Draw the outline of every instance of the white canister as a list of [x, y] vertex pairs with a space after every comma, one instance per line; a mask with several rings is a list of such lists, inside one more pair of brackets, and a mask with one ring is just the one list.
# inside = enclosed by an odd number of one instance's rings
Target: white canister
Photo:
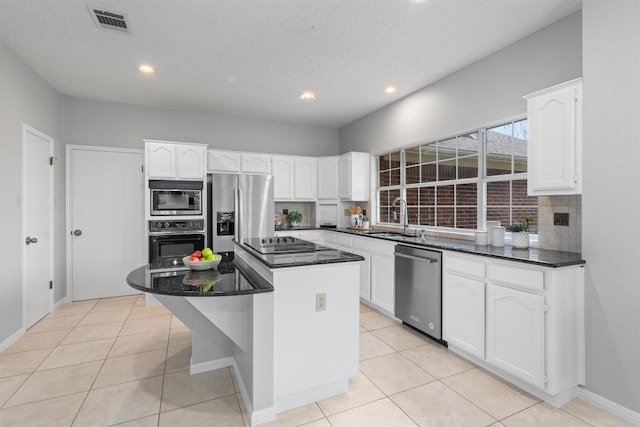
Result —
[[475, 234], [475, 244], [479, 246], [483, 246], [488, 245], [488, 237], [489, 233], [486, 231], [476, 231]]
[[498, 221], [486, 221], [485, 225], [485, 229], [488, 233], [488, 244], [492, 246], [492, 242], [491, 229], [494, 227], [500, 227], [502, 222]]
[[503, 227], [492, 227], [490, 231], [491, 237], [491, 245], [497, 247], [504, 247], [505, 228]]

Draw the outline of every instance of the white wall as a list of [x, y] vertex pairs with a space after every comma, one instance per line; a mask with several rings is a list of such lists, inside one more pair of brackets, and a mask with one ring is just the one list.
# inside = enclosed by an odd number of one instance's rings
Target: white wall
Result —
[[404, 146], [435, 140], [526, 113], [526, 103], [521, 97], [526, 94], [581, 76], [581, 16], [579, 11], [553, 24], [514, 44], [509, 46], [394, 103], [340, 129], [340, 152], [361, 151], [379, 154]]
[[338, 154], [338, 129], [240, 117], [220, 114], [204, 114], [145, 107], [65, 97], [64, 102], [64, 135], [66, 144], [73, 144], [135, 148], [143, 148], [142, 139], [152, 139], [204, 143], [209, 144], [209, 148], [317, 156]]
[[26, 123], [55, 139], [55, 156], [59, 159], [55, 166], [54, 201], [54, 265], [55, 300], [59, 300], [63, 296], [64, 288], [63, 187], [64, 174], [62, 134], [62, 99], [57, 92], [24, 63], [11, 49], [0, 43], [0, 223], [2, 227], [0, 250], [0, 343], [22, 328], [23, 312], [22, 275], [22, 254], [24, 243], [24, 237], [22, 229], [22, 207], [18, 200], [22, 198], [22, 124]]
[[640, 270], [637, 263], [640, 258], [640, 220], [640, 81], [640, 3], [636, 0], [585, 0], [583, 4], [584, 136], [583, 253], [586, 260], [587, 312], [587, 389], [640, 413]]

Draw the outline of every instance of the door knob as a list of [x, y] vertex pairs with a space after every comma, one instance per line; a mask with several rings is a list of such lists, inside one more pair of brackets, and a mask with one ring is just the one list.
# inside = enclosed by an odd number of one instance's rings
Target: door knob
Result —
[[82, 235], [82, 231], [79, 229], [77, 229], [73, 231], [73, 234], [74, 236], [78, 236]]
[[26, 245], [28, 245], [32, 243], [34, 244], [38, 242], [38, 239], [34, 237], [35, 238], [26, 237], [25, 241]]

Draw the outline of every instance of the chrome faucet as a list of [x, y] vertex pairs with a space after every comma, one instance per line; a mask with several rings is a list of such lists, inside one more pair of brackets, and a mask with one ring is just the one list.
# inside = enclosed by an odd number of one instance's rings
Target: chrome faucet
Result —
[[[402, 202], [404, 209], [404, 215], [403, 234], [406, 235], [407, 233], [408, 220], [407, 209], [407, 205], [406, 200], [400, 197], [396, 197], [392, 203], [392, 207], [397, 207], [400, 202]], [[395, 210], [394, 211], [394, 219], [397, 219], [397, 214]]]

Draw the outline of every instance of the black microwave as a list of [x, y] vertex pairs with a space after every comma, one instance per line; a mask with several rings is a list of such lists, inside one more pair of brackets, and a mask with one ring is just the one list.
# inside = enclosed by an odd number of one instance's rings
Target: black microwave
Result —
[[174, 216], [183, 215], [187, 216], [202, 215], [202, 201], [203, 181], [181, 181], [149, 180], [150, 202], [150, 212], [151, 216]]

